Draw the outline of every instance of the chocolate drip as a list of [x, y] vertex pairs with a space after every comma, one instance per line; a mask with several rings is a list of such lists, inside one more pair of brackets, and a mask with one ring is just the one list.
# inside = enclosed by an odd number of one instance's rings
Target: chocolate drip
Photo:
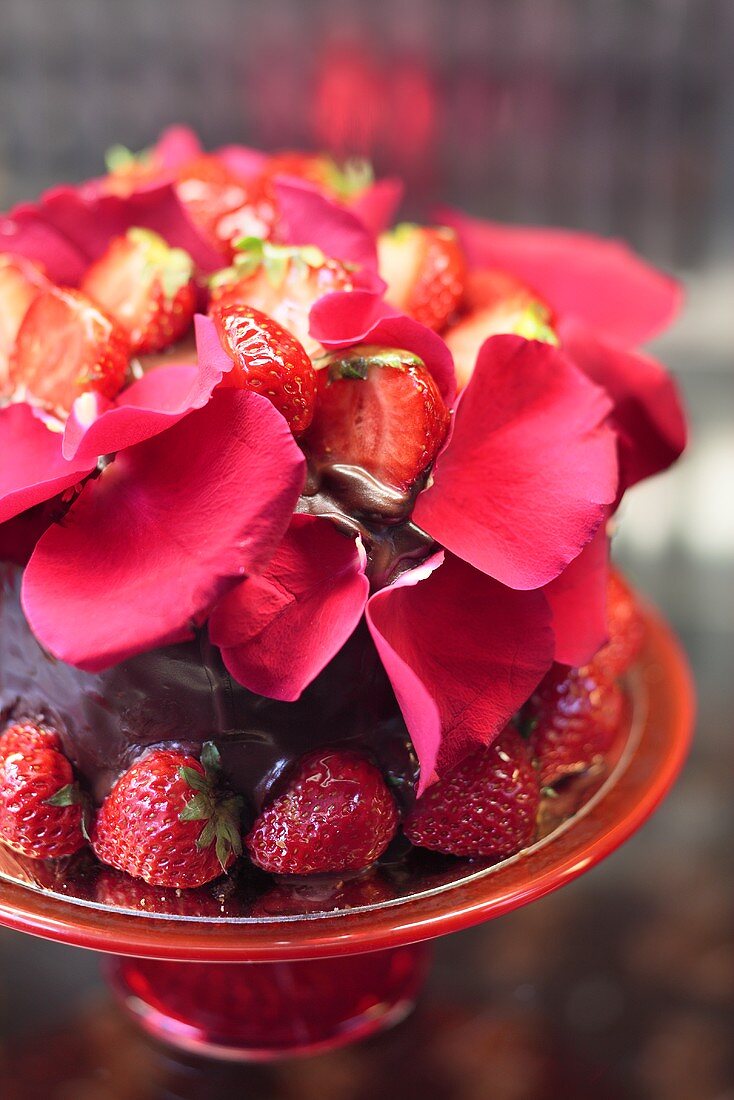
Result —
[[357, 744], [367, 750], [407, 793], [415, 777], [415, 761], [397, 703], [366, 628], [360, 627], [326, 669], [296, 702], [284, 703], [253, 694], [233, 681], [204, 629], [190, 642], [152, 650], [99, 673], [84, 672], [54, 659], [41, 648], [28, 627], [19, 603], [20, 569], [3, 566], [0, 587], [0, 718], [5, 722], [23, 717], [45, 720], [58, 728], [67, 754], [99, 802], [116, 779], [147, 746], [162, 743], [188, 748], [198, 755], [203, 742], [213, 740], [219, 748], [225, 773], [233, 788], [246, 795], [252, 807], [259, 807], [282, 770], [301, 754], [321, 745]]

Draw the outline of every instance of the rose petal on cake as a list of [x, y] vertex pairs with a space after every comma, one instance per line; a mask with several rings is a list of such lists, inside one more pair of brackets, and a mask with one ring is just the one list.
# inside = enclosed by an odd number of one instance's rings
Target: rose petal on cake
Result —
[[24, 576], [23, 601], [26, 615], [37, 637], [55, 657], [94, 672], [147, 649], [188, 639], [216, 603], [246, 575], [264, 569], [287, 528], [304, 479], [305, 462], [285, 422], [267, 399], [248, 391], [219, 391], [205, 407], [190, 414], [169, 430], [119, 454], [97, 480], [89, 481], [60, 526], [51, 527], [40, 539]]
[[280, 243], [294, 246], [315, 245], [327, 256], [367, 268], [377, 270], [377, 258], [374, 237], [356, 215], [327, 197], [310, 183], [284, 176], [273, 179], [279, 216], [276, 234]]
[[489, 338], [481, 348], [473, 376], [459, 399], [452, 437], [434, 467], [433, 484], [419, 495], [412, 517], [416, 523], [441, 544], [483, 572], [514, 589], [539, 588], [553, 579], [577, 556], [603, 522], [606, 506], [614, 500], [618, 478], [615, 433], [604, 421], [612, 405], [605, 392], [590, 382], [556, 347], [504, 334]]
[[214, 155], [232, 172], [244, 180], [255, 179], [265, 168], [269, 158], [266, 154], [258, 150], [237, 144], [232, 144], [219, 148]]
[[452, 356], [445, 343], [438, 334], [396, 310], [378, 295], [364, 290], [355, 290], [351, 292], [337, 292], [326, 295], [313, 305], [310, 314], [310, 335], [329, 350], [360, 344], [378, 345], [408, 350], [421, 358], [435, 379], [447, 407], [452, 408], [456, 393], [456, 379]]
[[543, 589], [552, 613], [552, 623], [556, 641], [555, 658], [557, 662], [577, 667], [588, 663], [608, 638], [606, 617], [607, 583], [609, 568], [609, 541], [605, 524], [601, 525], [595, 536], [559, 576]]
[[372, 637], [389, 676], [421, 764], [419, 793], [478, 745], [490, 744], [518, 708], [524, 703], [553, 661], [554, 641], [548, 605], [542, 592], [522, 592], [510, 590], [451, 555], [438, 554], [421, 566], [403, 574], [392, 585], [375, 593], [368, 602], [367, 618]]
[[[114, 453], [142, 442], [171, 427], [192, 411], [202, 407], [208, 402], [224, 371], [231, 369], [233, 362], [224, 352], [209, 318], [196, 317], [197, 342], [201, 334], [198, 365], [174, 364], [158, 367], [148, 372], [121, 393], [113, 404], [92, 393], [83, 395], [75, 401], [64, 431], [63, 452], [66, 458], [89, 458]], [[212, 334], [217, 346], [211, 344]]]
[[667, 468], [680, 456], [687, 443], [686, 420], [681, 398], [675, 382], [662, 365], [649, 356], [623, 349], [602, 340], [586, 326], [569, 319], [560, 324], [559, 333], [564, 350], [577, 366], [593, 381], [605, 389], [614, 403], [611, 421], [618, 434], [620, 467], [620, 491]]
[[49, 191], [36, 203], [16, 207], [7, 217], [10, 227], [3, 230], [0, 239], [3, 250], [43, 262], [50, 278], [57, 283], [77, 285], [89, 264], [104, 253], [111, 239], [124, 234], [131, 227], [147, 228], [159, 233], [172, 246], [186, 249], [200, 269], [208, 273], [221, 266], [221, 257], [196, 230], [179, 201], [173, 183], [166, 182], [137, 190], [125, 197], [101, 192], [97, 185], [59, 186]]
[[349, 207], [354, 212], [372, 234], [376, 236], [392, 225], [403, 197], [404, 187], [402, 180], [395, 178], [385, 178], [376, 181], [347, 202]]
[[437, 222], [456, 228], [471, 267], [487, 267], [501, 269], [524, 281], [544, 299], [560, 317], [569, 316], [579, 319], [625, 345], [634, 346], [651, 338], [670, 324], [680, 308], [683, 294], [677, 281], [647, 264], [620, 241], [568, 230], [504, 225], [472, 218], [454, 210], [442, 209], [437, 213]]
[[176, 171], [202, 154], [203, 150], [197, 135], [191, 128], [183, 125], [173, 125], [163, 130], [155, 144], [153, 151], [155, 159], [166, 170]]
[[362, 544], [338, 530], [328, 518], [296, 514], [285, 537], [262, 574], [249, 578], [226, 595], [209, 618], [210, 639], [221, 648], [224, 664], [235, 679], [251, 691], [277, 700], [294, 701], [345, 644], [361, 618], [370, 589], [365, 573], [366, 557]]
[[61, 434], [48, 429], [30, 406], [24, 403], [16, 403], [0, 408], [0, 452], [4, 458], [0, 462], [0, 524], [74, 486], [90, 473], [96, 464], [96, 457], [91, 463], [87, 460], [66, 461], [62, 455]]

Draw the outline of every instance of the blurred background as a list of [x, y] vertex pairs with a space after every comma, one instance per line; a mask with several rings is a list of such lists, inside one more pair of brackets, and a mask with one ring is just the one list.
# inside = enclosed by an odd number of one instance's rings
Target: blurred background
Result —
[[734, 3], [725, 0], [205, 0], [0, 0], [0, 209], [53, 184], [99, 173], [105, 148], [116, 142], [140, 149], [173, 121], [194, 125], [207, 145], [239, 140], [272, 150], [300, 146], [371, 156], [380, 173], [400, 173], [408, 183], [407, 216], [421, 217], [438, 201], [458, 204], [475, 214], [516, 222], [559, 224], [626, 238], [645, 256], [686, 281], [689, 301], [681, 321], [651, 349], [676, 372], [687, 398], [692, 424], [691, 451], [676, 469], [635, 491], [625, 506], [617, 553], [630, 574], [668, 613], [691, 657], [700, 697], [697, 739], [690, 764], [663, 810], [626, 848], [577, 883], [521, 912], [441, 942], [431, 993], [416, 1018], [394, 1033], [347, 1052], [272, 1070], [244, 1070], [178, 1061], [135, 1036], [109, 1003], [92, 955], [0, 931], [0, 1095], [5, 1100], [144, 1100], [248, 1096], [358, 1100], [363, 1096], [484, 1100], [555, 1100], [562, 1097], [673, 1100], [734, 1099], [734, 868], [731, 860], [734, 664]]

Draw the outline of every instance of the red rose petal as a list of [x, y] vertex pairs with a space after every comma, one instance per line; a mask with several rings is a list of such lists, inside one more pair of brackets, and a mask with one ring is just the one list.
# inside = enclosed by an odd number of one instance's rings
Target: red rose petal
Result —
[[622, 242], [578, 232], [549, 228], [507, 226], [468, 217], [456, 211], [444, 209], [438, 213], [438, 222], [456, 228], [471, 266], [499, 268], [524, 281], [544, 299], [558, 315], [576, 317], [626, 345], [636, 345], [652, 337], [669, 325], [680, 308], [682, 293], [676, 281], [645, 263]]
[[247, 573], [262, 571], [282, 538], [303, 483], [305, 462], [285, 423], [267, 399], [245, 390], [217, 393], [206, 407], [190, 414], [166, 432], [121, 453], [96, 481], [89, 482], [61, 525], [49, 529], [40, 539], [25, 573], [22, 598], [26, 614], [37, 637], [56, 657], [94, 672], [144, 650], [193, 637], [194, 628], [217, 601]]
[[420, 792], [477, 746], [490, 744], [516, 710], [524, 703], [552, 663], [554, 644], [549, 608], [542, 592], [516, 592], [501, 585], [449, 554], [442, 566], [440, 553], [423, 565], [400, 576], [394, 584], [370, 597], [366, 613], [372, 636], [393, 686], [421, 764]]
[[362, 546], [339, 531], [329, 519], [296, 514], [281, 545], [262, 574], [248, 579], [225, 596], [209, 618], [209, 630], [212, 641], [221, 648], [223, 661], [234, 678], [250, 690], [274, 699], [295, 701], [345, 643], [362, 617], [370, 586], [364, 572], [366, 560]]
[[577, 667], [587, 664], [607, 639], [606, 597], [609, 568], [609, 542], [605, 524], [601, 525], [595, 536], [559, 576], [543, 589], [551, 609], [553, 627], [556, 640], [555, 661]]
[[421, 358], [436, 381], [442, 396], [448, 407], [452, 407], [456, 393], [456, 378], [451, 354], [440, 336], [388, 304], [378, 295], [361, 290], [338, 292], [326, 295], [313, 305], [310, 315], [310, 335], [326, 348], [333, 349], [359, 344], [371, 344], [408, 350]]
[[521, 589], [539, 588], [557, 576], [593, 536], [605, 516], [605, 506], [614, 499], [617, 483], [616, 443], [613, 431], [603, 423], [611, 404], [603, 391], [589, 382], [555, 347], [514, 336], [494, 336], [483, 344], [473, 376], [459, 400], [452, 437], [433, 470], [433, 485], [419, 495], [412, 519], [443, 546], [509, 587]]
[[276, 177], [274, 183], [279, 217], [276, 234], [281, 243], [291, 245], [316, 245], [327, 256], [376, 270], [377, 260], [374, 238], [356, 215], [328, 198], [312, 185], [305, 182], [285, 177]]
[[218, 149], [214, 155], [233, 173], [244, 180], [249, 180], [258, 176], [265, 168], [269, 159], [267, 155], [261, 151], [238, 145], [228, 145]]
[[172, 246], [185, 249], [203, 271], [211, 271], [221, 266], [221, 256], [198, 234], [178, 200], [173, 183], [167, 182], [138, 190], [126, 197], [101, 192], [95, 183], [77, 188], [62, 185], [46, 193], [37, 203], [20, 206], [11, 211], [0, 228], [0, 246], [2, 250], [44, 262], [49, 278], [59, 283], [74, 285], [79, 282], [89, 264], [103, 254], [112, 238], [124, 234], [129, 228], [138, 226], [156, 231]]
[[601, 340], [585, 326], [568, 319], [560, 325], [559, 332], [564, 350], [578, 367], [589, 377], [608, 392], [614, 404], [611, 420], [619, 435], [620, 491], [667, 468], [684, 450], [687, 438], [686, 421], [681, 399], [675, 382], [661, 364], [648, 356], [613, 346]]
[[91, 463], [87, 460], [66, 461], [62, 455], [61, 434], [48, 429], [27, 404], [19, 403], [0, 408], [0, 451], [4, 457], [0, 464], [0, 523], [9, 519], [75, 485], [96, 466], [96, 457]]
[[403, 196], [404, 186], [399, 178], [384, 178], [376, 181], [348, 202], [350, 208], [375, 237], [392, 225]]
[[206, 317], [196, 317], [197, 340], [200, 332], [202, 340], [198, 367], [184, 364], [158, 367], [148, 372], [121, 393], [114, 403], [107, 402], [95, 395], [85, 395], [75, 401], [65, 429], [63, 448], [65, 457], [89, 458], [114, 453], [142, 442], [171, 427], [189, 413], [207, 403], [225, 370], [230, 370], [234, 362], [224, 353], [214, 331], [217, 351], [209, 351], [213, 325]]

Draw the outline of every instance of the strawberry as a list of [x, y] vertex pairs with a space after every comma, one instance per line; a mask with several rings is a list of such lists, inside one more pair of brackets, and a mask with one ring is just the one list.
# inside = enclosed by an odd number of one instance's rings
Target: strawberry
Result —
[[326, 294], [354, 289], [352, 275], [348, 267], [339, 261], [327, 258], [316, 246], [298, 247], [279, 246], [253, 237], [237, 243], [233, 266], [216, 273], [211, 282], [211, 305], [243, 304], [252, 306], [273, 318], [297, 338], [309, 354], [314, 354], [322, 348], [309, 334], [309, 315], [312, 305]]
[[133, 353], [147, 353], [161, 350], [178, 340], [191, 325], [196, 303], [193, 260], [183, 249], [169, 247], [163, 238], [149, 230], [133, 227], [123, 236], [113, 239], [103, 256], [89, 268], [80, 289], [127, 332]]
[[476, 749], [430, 787], [418, 800], [404, 823], [405, 835], [415, 845], [455, 856], [504, 858], [512, 855], [528, 844], [534, 835], [540, 799], [538, 777], [525, 741], [512, 726], [508, 726], [490, 746]]
[[59, 858], [73, 854], [85, 845], [85, 800], [74, 778], [71, 765], [60, 749], [60, 741], [55, 731], [28, 722], [9, 727], [0, 737], [0, 839], [14, 850], [34, 859]]
[[183, 888], [200, 886], [216, 878], [229, 868], [242, 849], [239, 823], [241, 800], [219, 787], [219, 755], [214, 745], [207, 742], [202, 751], [201, 763], [189, 754], [177, 749], [153, 749], [142, 756], [118, 779], [100, 809], [92, 836], [92, 847], [101, 861], [153, 885]]
[[390, 488], [402, 493], [410, 489], [432, 464], [447, 435], [450, 417], [434, 379], [418, 357], [406, 351], [364, 346], [333, 353], [317, 373], [318, 391], [314, 419], [305, 442], [307, 451], [316, 462], [362, 467], [370, 475]]
[[285, 418], [294, 434], [299, 435], [310, 425], [313, 415], [316, 390], [315, 374], [311, 361], [300, 343], [276, 321], [250, 306], [226, 303], [220, 307], [214, 306], [212, 317], [224, 350], [234, 361], [235, 365], [219, 384], [223, 387], [248, 388], [268, 398]]
[[593, 664], [579, 668], [555, 665], [545, 677], [524, 708], [523, 718], [529, 728], [531, 745], [539, 764], [541, 783], [551, 787], [567, 776], [585, 771], [610, 749], [621, 723], [624, 701], [620, 688]]
[[40, 292], [51, 285], [38, 265], [22, 257], [0, 253], [0, 394], [10, 392], [10, 361], [19, 328], [30, 305]]
[[138, 153], [134, 153], [122, 145], [114, 145], [108, 151], [105, 158], [109, 174], [101, 180], [102, 191], [125, 199], [142, 187], [155, 184], [166, 179], [166, 169], [153, 150], [145, 150]]
[[231, 253], [234, 241], [244, 237], [266, 237], [270, 235], [276, 215], [273, 199], [256, 183], [248, 183], [234, 173], [215, 155], [205, 154], [181, 168], [177, 182], [177, 194], [192, 221], [214, 246], [227, 254]]
[[623, 674], [635, 660], [641, 650], [645, 634], [645, 624], [633, 591], [619, 573], [612, 571], [609, 576], [607, 591], [607, 624], [609, 640], [595, 656], [592, 663], [595, 669], [601, 670], [608, 678], [612, 679]]
[[21, 721], [8, 726], [0, 737], [0, 767], [8, 755], [12, 753], [19, 753], [23, 754], [39, 748], [47, 748], [61, 752], [62, 748], [61, 740], [56, 730], [43, 724], [38, 724], [31, 721]]
[[466, 276], [465, 258], [455, 233], [452, 229], [424, 227], [405, 223], [380, 236], [378, 242], [379, 270], [388, 285], [386, 300], [436, 332], [442, 330], [458, 307], [463, 295]]
[[486, 339], [493, 335], [511, 333], [530, 339], [556, 344], [558, 340], [553, 329], [553, 317], [550, 308], [525, 284], [501, 271], [482, 270], [469, 273], [465, 299], [466, 313], [444, 336], [453, 356], [460, 390], [467, 384], [473, 372], [478, 352]]
[[108, 398], [114, 397], [123, 385], [129, 364], [130, 346], [126, 333], [81, 292], [67, 288], [52, 287], [39, 294], [31, 304], [19, 329], [11, 364], [11, 382], [32, 401], [59, 415], [68, 413], [75, 398], [85, 391], [95, 391]]
[[312, 154], [290, 151], [285, 151], [272, 155], [269, 159], [258, 180], [260, 186], [264, 192], [277, 176], [286, 176], [301, 179], [314, 185], [330, 197], [337, 200], [345, 201], [358, 195], [372, 183], [374, 178], [371, 166], [368, 162], [359, 158], [351, 159], [342, 165], [337, 164], [332, 158], [321, 154]]
[[396, 831], [398, 822], [397, 808], [380, 772], [365, 756], [351, 750], [321, 749], [303, 756], [288, 775], [284, 789], [263, 809], [245, 840], [252, 861], [263, 870], [274, 873], [304, 875], [362, 869], [368, 867], [383, 853]]

